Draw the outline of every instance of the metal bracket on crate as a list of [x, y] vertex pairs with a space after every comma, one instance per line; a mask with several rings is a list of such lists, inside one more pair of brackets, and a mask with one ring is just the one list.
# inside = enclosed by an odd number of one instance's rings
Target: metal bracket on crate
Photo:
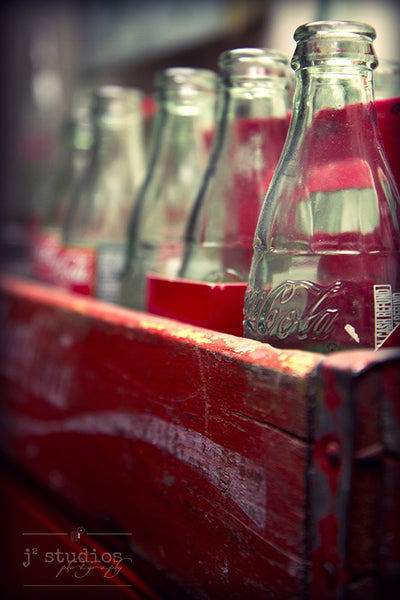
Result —
[[354, 409], [348, 372], [340, 372], [330, 368], [324, 360], [320, 368], [319, 383], [316, 392], [316, 400], [312, 418], [313, 438], [310, 475], [310, 511], [311, 519], [310, 578], [310, 597], [314, 600], [326, 599], [338, 600], [344, 597], [344, 587], [347, 581], [346, 564], [346, 547], [348, 527], [348, 514], [351, 485], [353, 444], [354, 436]]
[[400, 552], [398, 514], [400, 495], [399, 475], [400, 471], [400, 419], [399, 396], [400, 370], [395, 366], [399, 356], [398, 347], [375, 352], [373, 360], [366, 360], [366, 354], [361, 351], [335, 353], [325, 358], [319, 366], [310, 425], [312, 444], [310, 463], [310, 581], [310, 595], [312, 599], [341, 600], [350, 590], [360, 597], [392, 597], [389, 588], [400, 581]]

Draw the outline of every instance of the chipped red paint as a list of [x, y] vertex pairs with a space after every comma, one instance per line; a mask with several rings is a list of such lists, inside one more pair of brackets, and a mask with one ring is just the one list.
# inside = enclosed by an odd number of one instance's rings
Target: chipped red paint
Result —
[[336, 388], [338, 384], [336, 374], [333, 370], [332, 372], [327, 372], [325, 376], [326, 378], [326, 389], [325, 402], [327, 408], [333, 416], [340, 406], [341, 400], [341, 396]]
[[311, 569], [312, 579], [315, 583], [313, 587], [311, 597], [316, 600], [324, 599], [327, 600], [337, 598], [338, 590], [344, 586], [348, 578], [345, 572], [343, 562], [343, 558], [337, 550], [338, 545], [339, 527], [339, 522], [337, 517], [332, 512], [318, 522], [318, 535], [320, 542], [319, 546], [312, 554]]
[[342, 466], [342, 460], [341, 456], [342, 450], [341, 445], [341, 441], [336, 434], [330, 433], [316, 440], [315, 445], [314, 454], [315, 460], [320, 470], [327, 478], [330, 491], [333, 496], [337, 493], [339, 485]]

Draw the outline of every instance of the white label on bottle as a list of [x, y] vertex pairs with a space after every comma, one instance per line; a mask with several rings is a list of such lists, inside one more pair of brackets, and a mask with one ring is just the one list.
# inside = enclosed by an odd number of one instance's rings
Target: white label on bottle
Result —
[[96, 291], [96, 296], [100, 299], [110, 302], [118, 302], [120, 297], [121, 276], [125, 257], [125, 250], [123, 246], [111, 246], [103, 246], [98, 249], [97, 266]]
[[[383, 285], [374, 285], [374, 301], [375, 323], [375, 349], [383, 342], [393, 329], [393, 310], [392, 289], [390, 284], [385, 284]], [[399, 309], [397, 305], [396, 309], [398, 313]]]
[[394, 327], [398, 325], [400, 322], [400, 292], [397, 292], [393, 294], [393, 321]]

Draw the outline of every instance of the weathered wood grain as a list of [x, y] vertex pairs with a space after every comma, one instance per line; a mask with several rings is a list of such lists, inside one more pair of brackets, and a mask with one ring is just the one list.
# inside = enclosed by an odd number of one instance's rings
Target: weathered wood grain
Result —
[[132, 534], [131, 552], [143, 558], [195, 598], [322, 598], [339, 598], [345, 588], [356, 597], [359, 589], [374, 590], [378, 581], [399, 579], [400, 563], [396, 512], [400, 505], [398, 478], [400, 412], [398, 395], [400, 355], [399, 349], [342, 352], [327, 356], [297, 351], [279, 351], [267, 345], [139, 313], [33, 283], [9, 279], [1, 283], [1, 312], [4, 324], [0, 367], [3, 393], [1, 446], [6, 455], [80, 514], [108, 528], [111, 523]]

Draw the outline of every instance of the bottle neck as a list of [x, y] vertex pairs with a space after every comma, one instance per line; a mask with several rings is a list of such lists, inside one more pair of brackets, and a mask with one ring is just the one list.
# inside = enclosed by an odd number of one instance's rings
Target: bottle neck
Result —
[[72, 152], [76, 152], [85, 151], [89, 150], [93, 143], [93, 128], [90, 122], [88, 121], [81, 123], [77, 123], [74, 129], [73, 134], [71, 137], [70, 146]]
[[132, 127], [126, 124], [119, 124], [121, 125], [111, 127], [102, 125], [98, 125], [95, 130], [94, 139], [94, 144], [93, 153], [101, 160], [107, 160], [121, 155], [121, 154], [127, 146], [131, 138], [130, 131]]
[[237, 118], [250, 118], [287, 117], [288, 105], [287, 81], [277, 78], [276, 80], [264, 81], [258, 81], [249, 79], [233, 85], [228, 83], [224, 87], [221, 98], [221, 109], [226, 118], [230, 118], [232, 121]]
[[371, 130], [371, 117], [376, 127], [376, 110], [373, 92], [372, 73], [370, 69], [361, 70], [347, 69], [331, 71], [318, 67], [300, 68], [296, 73], [292, 121], [296, 123], [301, 122], [304, 127], [309, 127], [313, 121], [320, 119], [328, 120], [329, 116], [340, 115], [344, 118], [351, 115], [355, 118], [353, 122], [347, 118], [346, 125], [349, 129], [349, 134], [357, 130], [359, 136], [364, 131], [359, 129], [363, 122], [369, 122], [367, 129]]
[[288, 155], [299, 157], [300, 152], [310, 168], [313, 164], [343, 161], [352, 158], [375, 163], [382, 160], [383, 149], [378, 125], [373, 91], [372, 70], [366, 67], [351, 67], [333, 68], [318, 66], [301, 67], [296, 73], [293, 109], [287, 143]]
[[332, 70], [318, 66], [311, 66], [298, 69], [295, 74], [295, 90], [293, 106], [294, 106], [293, 117], [300, 109], [302, 118], [306, 117], [311, 118], [319, 111], [325, 109], [333, 109], [338, 110], [347, 106], [361, 103], [367, 105], [374, 102], [372, 76], [372, 70], [368, 68], [345, 68]]
[[[256, 172], [260, 174], [271, 167], [276, 165], [287, 132], [289, 113], [287, 82], [278, 78], [267, 82], [248, 79], [234, 84], [226, 82], [220, 94], [216, 136], [209, 167], [212, 173], [217, 168], [223, 169], [226, 177], [229, 169], [229, 178], [240, 172], [254, 180]], [[251, 161], [248, 156], [254, 156]]]
[[182, 97], [175, 93], [173, 94], [170, 93], [165, 96], [160, 106], [160, 113], [162, 122], [164, 127], [170, 123], [181, 124], [182, 128], [193, 127], [200, 127], [203, 129], [210, 129], [214, 125], [215, 119], [215, 94], [207, 94], [203, 96], [199, 95], [188, 98]]
[[168, 164], [183, 165], [195, 160], [195, 165], [199, 165], [198, 159], [193, 159], [194, 155], [207, 157], [214, 134], [215, 120], [215, 96], [207, 96], [203, 98], [193, 99], [189, 103], [171, 95], [161, 103], [157, 120], [157, 125], [153, 133], [152, 152], [149, 161], [148, 175], [153, 177], [155, 169], [164, 164], [166, 169]]
[[111, 169], [123, 170], [127, 172], [132, 171], [134, 179], [139, 177], [145, 167], [144, 146], [143, 131], [140, 123], [134, 115], [132, 117], [112, 123], [97, 123], [94, 131], [93, 144], [90, 151], [91, 155], [87, 175], [91, 179], [95, 179], [103, 176]]

